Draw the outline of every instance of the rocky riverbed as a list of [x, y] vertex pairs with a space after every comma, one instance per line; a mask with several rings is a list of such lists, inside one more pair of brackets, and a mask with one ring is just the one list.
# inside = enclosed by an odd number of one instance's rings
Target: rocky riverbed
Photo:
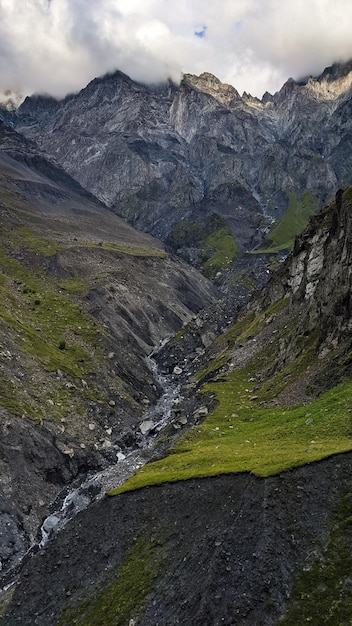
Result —
[[59, 493], [49, 508], [49, 513], [32, 539], [25, 542], [13, 523], [10, 511], [1, 516], [2, 553], [7, 559], [12, 555], [11, 566], [3, 572], [2, 584], [4, 591], [16, 580], [23, 558], [28, 558], [39, 549], [43, 549], [53, 536], [62, 531], [68, 522], [80, 512], [88, 508], [91, 504], [104, 498], [106, 491], [119, 486], [150, 459], [162, 453], [181, 432], [187, 424], [200, 417], [194, 409], [194, 401], [187, 404], [187, 410], [193, 412], [189, 420], [184, 414], [182, 406], [185, 399], [181, 394], [181, 381], [185, 379], [185, 373], [181, 368], [176, 366], [171, 374], [161, 374], [155, 359], [160, 351], [164, 350], [168, 340], [164, 340], [146, 359], [149, 370], [162, 393], [155, 405], [147, 406], [138, 426], [128, 446], [122, 451], [120, 446], [112, 446], [104, 463], [105, 467], [98, 471], [88, 471], [85, 477], [76, 479]]

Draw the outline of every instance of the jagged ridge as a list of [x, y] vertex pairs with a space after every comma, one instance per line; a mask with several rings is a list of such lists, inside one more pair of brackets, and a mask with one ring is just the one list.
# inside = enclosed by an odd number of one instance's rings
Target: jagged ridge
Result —
[[[138, 228], [165, 240], [182, 219], [197, 220], [199, 215], [210, 217], [214, 212], [226, 220], [239, 246], [239, 257], [233, 262], [236, 269], [245, 252], [259, 246], [271, 222], [287, 210], [290, 193], [299, 201], [303, 193], [310, 192], [318, 204], [326, 203], [338, 187], [343, 187], [351, 182], [351, 66], [346, 64], [330, 67], [319, 77], [296, 82], [291, 79], [274, 96], [266, 95], [261, 102], [246, 95], [241, 98], [234, 88], [206, 73], [199, 76], [185, 75], [179, 87], [169, 83], [155, 87], [137, 84], [119, 72], [94, 80], [80, 93], [60, 101], [43, 98], [28, 98], [13, 116], [6, 116], [16, 128], [56, 158], [65, 170], [102, 201]], [[194, 251], [181, 245], [178, 249], [188, 260], [197, 257], [203, 250]], [[228, 271], [218, 281], [228, 286]]]

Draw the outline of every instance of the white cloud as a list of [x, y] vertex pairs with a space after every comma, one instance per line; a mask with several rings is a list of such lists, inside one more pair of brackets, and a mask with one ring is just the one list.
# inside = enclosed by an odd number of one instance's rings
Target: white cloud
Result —
[[[183, 72], [198, 73], [205, 71], [212, 72], [225, 82], [231, 83], [241, 92], [245, 90], [260, 97], [265, 90], [276, 91], [288, 77], [298, 78], [311, 73], [317, 73], [336, 60], [346, 60], [352, 56], [352, 39], [350, 33], [352, 18], [352, 6], [349, 0], [221, 0], [214, 2], [199, 0], [178, 0], [177, 4], [166, 0], [50, 0], [0, 0], [0, 90], [10, 89], [24, 93], [47, 92], [59, 96], [81, 88], [94, 77], [119, 68], [136, 80], [155, 82], [171, 77], [177, 81]], [[204, 29], [204, 37], [195, 35]]]

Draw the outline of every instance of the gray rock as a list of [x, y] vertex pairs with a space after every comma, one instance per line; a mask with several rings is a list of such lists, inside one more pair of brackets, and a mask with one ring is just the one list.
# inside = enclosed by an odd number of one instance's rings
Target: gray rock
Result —
[[198, 418], [202, 418], [207, 416], [208, 414], [208, 408], [205, 406], [200, 406], [194, 413], [194, 417]]
[[144, 420], [140, 425], [139, 427], [142, 434], [145, 435], [149, 434], [155, 427], [155, 422], [151, 420]]
[[52, 514], [46, 518], [43, 524], [43, 530], [48, 534], [52, 532], [58, 525], [60, 521], [60, 518], [54, 514]]
[[[86, 189], [138, 228], [172, 244], [173, 228], [188, 216], [198, 224], [201, 215], [207, 220], [215, 213], [225, 219], [239, 244], [239, 256], [246, 265], [245, 252], [258, 246], [267, 227], [287, 210], [288, 202], [287, 191], [298, 198], [307, 190], [311, 190], [325, 204], [338, 187], [352, 182], [352, 169], [350, 143], [351, 121], [350, 109], [351, 63], [329, 67], [321, 76], [296, 83], [292, 78], [274, 95], [266, 94], [261, 101], [244, 93], [242, 98], [234, 87], [222, 83], [208, 72], [198, 76], [186, 74], [178, 87], [171, 83], [155, 86], [140, 85], [119, 72], [96, 79], [79, 93], [57, 102], [45, 97], [27, 98], [16, 113], [11, 114], [11, 122], [18, 131], [35, 141], [58, 161], [65, 170]], [[195, 236], [174, 245], [195, 265], [202, 247]], [[218, 279], [226, 282], [226, 272]]]

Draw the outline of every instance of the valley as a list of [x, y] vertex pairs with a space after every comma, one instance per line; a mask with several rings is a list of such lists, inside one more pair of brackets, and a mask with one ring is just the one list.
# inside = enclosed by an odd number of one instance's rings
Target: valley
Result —
[[[0, 134], [0, 370], [0, 537], [1, 576], [0, 623], [6, 626], [203, 625], [348, 624], [352, 613], [351, 566], [351, 370], [352, 182], [349, 161], [352, 70], [350, 63], [328, 67], [320, 77], [288, 82], [278, 93], [259, 100], [238, 93], [209, 74], [185, 75], [179, 87], [170, 83], [154, 87], [140, 85], [119, 72], [95, 80], [82, 91], [61, 101], [42, 96], [28, 98], [16, 111], [1, 111]], [[43, 520], [45, 541], [38, 547]]]

